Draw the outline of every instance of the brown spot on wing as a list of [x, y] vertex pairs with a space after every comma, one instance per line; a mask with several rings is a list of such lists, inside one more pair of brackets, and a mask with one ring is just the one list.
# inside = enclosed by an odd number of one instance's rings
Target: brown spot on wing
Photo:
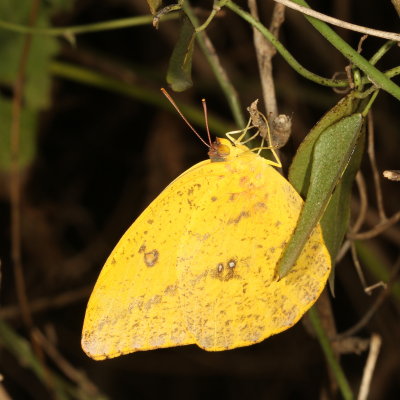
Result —
[[234, 201], [239, 194], [240, 193], [231, 193], [229, 197], [229, 201]]
[[266, 209], [268, 208], [266, 204], [263, 202], [257, 202], [254, 206], [255, 209]]
[[193, 194], [195, 189], [200, 189], [201, 187], [201, 185], [197, 183], [195, 184], [190, 188], [188, 189], [187, 193], [190, 197]]
[[247, 211], [242, 211], [236, 218], [230, 219], [229, 219], [227, 223], [230, 224], [238, 224], [242, 218], [246, 217], [247, 219], [250, 215], [251, 214]]
[[159, 253], [158, 250], [155, 249], [151, 251], [144, 254], [144, 260], [145, 264], [149, 267], [153, 267], [157, 262], [159, 257]]

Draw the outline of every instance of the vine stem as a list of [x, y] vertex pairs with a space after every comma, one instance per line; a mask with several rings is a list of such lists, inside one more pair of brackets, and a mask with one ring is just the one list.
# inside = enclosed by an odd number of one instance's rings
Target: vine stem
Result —
[[[151, 15], [145, 15], [143, 16], [139, 16], [96, 23], [84, 25], [55, 28], [38, 28], [11, 23], [6, 21], [0, 20], [0, 28], [22, 34], [42, 35], [51, 36], [64, 36], [68, 38], [72, 35], [110, 30], [127, 28], [136, 26], [147, 25], [151, 25], [154, 17]], [[179, 18], [177, 13], [173, 13], [171, 14], [161, 16], [162, 21]]]
[[318, 84], [330, 87], [341, 87], [343, 88], [348, 86], [348, 81], [346, 80], [331, 79], [320, 76], [306, 69], [295, 59], [275, 36], [262, 24], [241, 8], [232, 1], [228, 0], [224, 5], [248, 22], [265, 36], [273, 45], [280, 54], [288, 63], [291, 67], [304, 77]]
[[[204, 30], [196, 32], [196, 38], [222, 90], [223, 91], [229, 105], [236, 124], [239, 128], [244, 128], [246, 124], [242, 111], [242, 109], [238, 95], [221, 63], [212, 43]], [[193, 25], [197, 29], [199, 25], [196, 17], [191, 8], [186, 1], [183, 5], [183, 9]], [[211, 22], [208, 18], [208, 24]]]
[[[305, 16], [305, 17], [318, 32], [349, 60], [354, 65], [364, 72], [372, 83], [379, 88], [384, 90], [389, 93], [397, 99], [400, 100], [400, 88], [383, 73], [376, 68], [355, 50], [337, 34], [325, 23], [313, 17]], [[293, 2], [305, 7], [310, 8], [308, 4], [303, 0], [293, 0]]]
[[293, 1], [289, 0], [273, 0], [276, 2], [284, 5], [292, 9], [300, 12], [304, 14], [339, 27], [361, 33], [368, 35], [399, 42], [400, 40], [400, 35], [397, 33], [378, 30], [346, 22], [321, 13], [306, 7], [298, 5]]
[[[383, 46], [382, 44], [381, 48], [370, 58], [369, 62], [373, 65], [375, 65], [396, 43], [395, 41], [388, 40]], [[388, 76], [387, 73], [386, 76]]]
[[330, 341], [323, 328], [317, 311], [314, 305], [307, 313], [315, 332], [318, 340], [323, 351], [328, 364], [330, 367], [335, 377], [343, 397], [346, 400], [352, 400], [354, 396], [346, 377], [339, 363], [334, 354]]

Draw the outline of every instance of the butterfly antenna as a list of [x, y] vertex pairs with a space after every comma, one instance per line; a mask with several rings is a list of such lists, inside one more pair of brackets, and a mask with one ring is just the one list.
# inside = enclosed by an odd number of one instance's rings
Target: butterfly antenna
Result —
[[[181, 117], [189, 127], [202, 142], [208, 147], [210, 147], [210, 146], [200, 135], [190, 123], [183, 114], [175, 102], [169, 94], [164, 88], [161, 88], [161, 91], [173, 106]], [[207, 132], [208, 130], [208, 125], [207, 127]]]
[[206, 101], [203, 97], [202, 102], [203, 108], [205, 120], [206, 129], [210, 146], [211, 146], [211, 136], [209, 128], [208, 120], [208, 116], [207, 109]]

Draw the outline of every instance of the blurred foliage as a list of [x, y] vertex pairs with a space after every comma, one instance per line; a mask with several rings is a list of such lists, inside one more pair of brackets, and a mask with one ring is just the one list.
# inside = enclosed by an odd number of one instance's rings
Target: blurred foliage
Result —
[[[59, 44], [57, 38], [38, 36], [33, 38], [27, 64], [24, 85], [24, 96], [23, 100], [21, 146], [20, 163], [21, 167], [30, 163], [35, 155], [35, 143], [33, 139], [36, 129], [37, 113], [50, 105], [51, 77], [49, 71], [50, 63], [59, 50]], [[0, 29], [0, 52], [2, 59], [0, 66], [0, 85], [4, 88], [9, 88], [12, 92], [13, 84], [17, 77], [25, 36]], [[9, 145], [9, 131], [11, 124], [11, 97], [0, 93], [0, 123], [3, 128], [0, 132], [0, 168], [8, 169], [10, 164]], [[17, 8], [14, 0], [0, 0], [0, 15], [3, 20], [19, 24], [26, 25], [29, 17], [32, 0], [19, 0]], [[41, 8], [35, 25], [39, 27], [50, 27], [50, 18], [53, 13], [68, 9], [72, 4], [72, 0], [52, 0], [44, 2]]]

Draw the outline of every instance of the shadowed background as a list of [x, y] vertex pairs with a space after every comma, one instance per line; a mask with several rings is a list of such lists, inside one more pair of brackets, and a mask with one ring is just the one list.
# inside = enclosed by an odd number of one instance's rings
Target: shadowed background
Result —
[[[44, 356], [45, 365], [94, 397], [101, 393], [111, 399], [202, 398], [257, 399], [328, 398], [329, 374], [321, 349], [309, 329], [301, 321], [293, 328], [254, 346], [221, 353], [208, 353], [192, 346], [139, 353], [101, 362], [90, 361], [80, 348], [80, 335], [87, 298], [106, 258], [125, 230], [157, 194], [181, 172], [207, 156], [206, 149], [194, 136], [172, 108], [153, 105], [140, 96], [133, 97], [122, 93], [118, 88], [95, 87], [78, 79], [61, 77], [60, 66], [73, 65], [83, 67], [128, 86], [139, 87], [167, 104], [158, 91], [165, 83], [169, 58], [178, 35], [179, 21], [160, 22], [159, 31], [150, 25], [78, 35], [74, 46], [64, 38], [36, 37], [31, 52], [30, 94], [21, 117], [24, 161], [21, 171], [21, 239], [23, 272], [34, 325], [48, 338], [43, 347], [55, 348], [58, 353], [55, 357]], [[21, 51], [21, 35], [0, 29], [0, 53], [3, 65], [0, 69], [1, 164], [0, 181], [1, 316], [20, 336], [29, 337], [20, 316], [10, 256], [11, 230], [9, 189], [12, 178], [7, 160], [11, 100], [13, 95], [12, 80]], [[301, 77], [277, 54], [273, 64], [279, 111], [292, 117], [293, 131], [289, 144], [280, 151], [285, 173], [299, 144], [313, 125], [341, 97], [330, 89], [319, 86]], [[253, 100], [262, 97], [251, 28], [237, 16], [227, 10], [206, 29], [238, 93], [244, 110]], [[371, 398], [394, 399], [399, 391], [400, 361], [398, 346], [400, 297], [398, 287], [359, 334], [366, 339], [375, 331], [382, 336], [383, 346], [371, 388]], [[344, 70], [347, 61], [316, 32], [300, 14], [288, 10], [279, 38], [300, 63], [314, 72], [327, 77]], [[52, 26], [80, 25], [150, 13], [144, 0], [67, 1], [45, 1]], [[380, 288], [370, 296], [365, 294], [348, 254], [337, 267], [336, 296], [332, 303], [337, 329], [341, 332], [356, 323], [369, 308], [379, 294]], [[317, 10], [354, 23], [389, 31], [397, 31], [399, 18], [390, 2], [332, 0], [323, 4], [311, 3]], [[382, 92], [374, 105], [376, 155], [378, 170], [399, 169], [398, 101]], [[219, 117], [229, 130], [235, 128], [227, 103], [201, 51], [196, 46], [193, 64], [193, 89], [173, 96], [179, 102], [201, 108], [200, 98], [206, 98], [210, 113]], [[0, 369], [6, 390], [13, 399], [35, 399], [52, 398], [46, 378], [38, 379], [5, 343], [4, 338], [0, 343]], [[389, 272], [400, 249], [400, 232], [398, 224], [379, 236], [364, 243], [365, 262], [372, 259]], [[367, 353], [342, 356], [343, 367], [354, 389], [358, 390]], [[399, 210], [399, 183], [381, 180], [386, 213], [389, 217]], [[369, 162], [364, 160], [363, 166], [370, 202], [364, 230], [372, 228], [377, 220], [377, 210]], [[30, 7], [29, 0], [21, 1], [21, 11], [10, 13], [9, 1], [0, 0], [0, 19], [26, 25]], [[399, 59], [399, 48], [394, 48], [377, 65], [382, 70], [394, 67]], [[383, 42], [370, 37], [363, 44], [363, 54], [369, 58]], [[272, 8], [271, 1], [259, 5], [260, 20], [268, 26]], [[361, 35], [337, 29], [355, 49]], [[206, 17], [213, 3], [203, 1], [192, 4], [205, 7], [197, 10], [200, 18]], [[368, 284], [381, 279], [366, 267]], [[68, 375], [61, 365], [63, 357], [69, 364], [75, 374]], [[359, 201], [356, 190], [352, 206], [357, 216]]]

